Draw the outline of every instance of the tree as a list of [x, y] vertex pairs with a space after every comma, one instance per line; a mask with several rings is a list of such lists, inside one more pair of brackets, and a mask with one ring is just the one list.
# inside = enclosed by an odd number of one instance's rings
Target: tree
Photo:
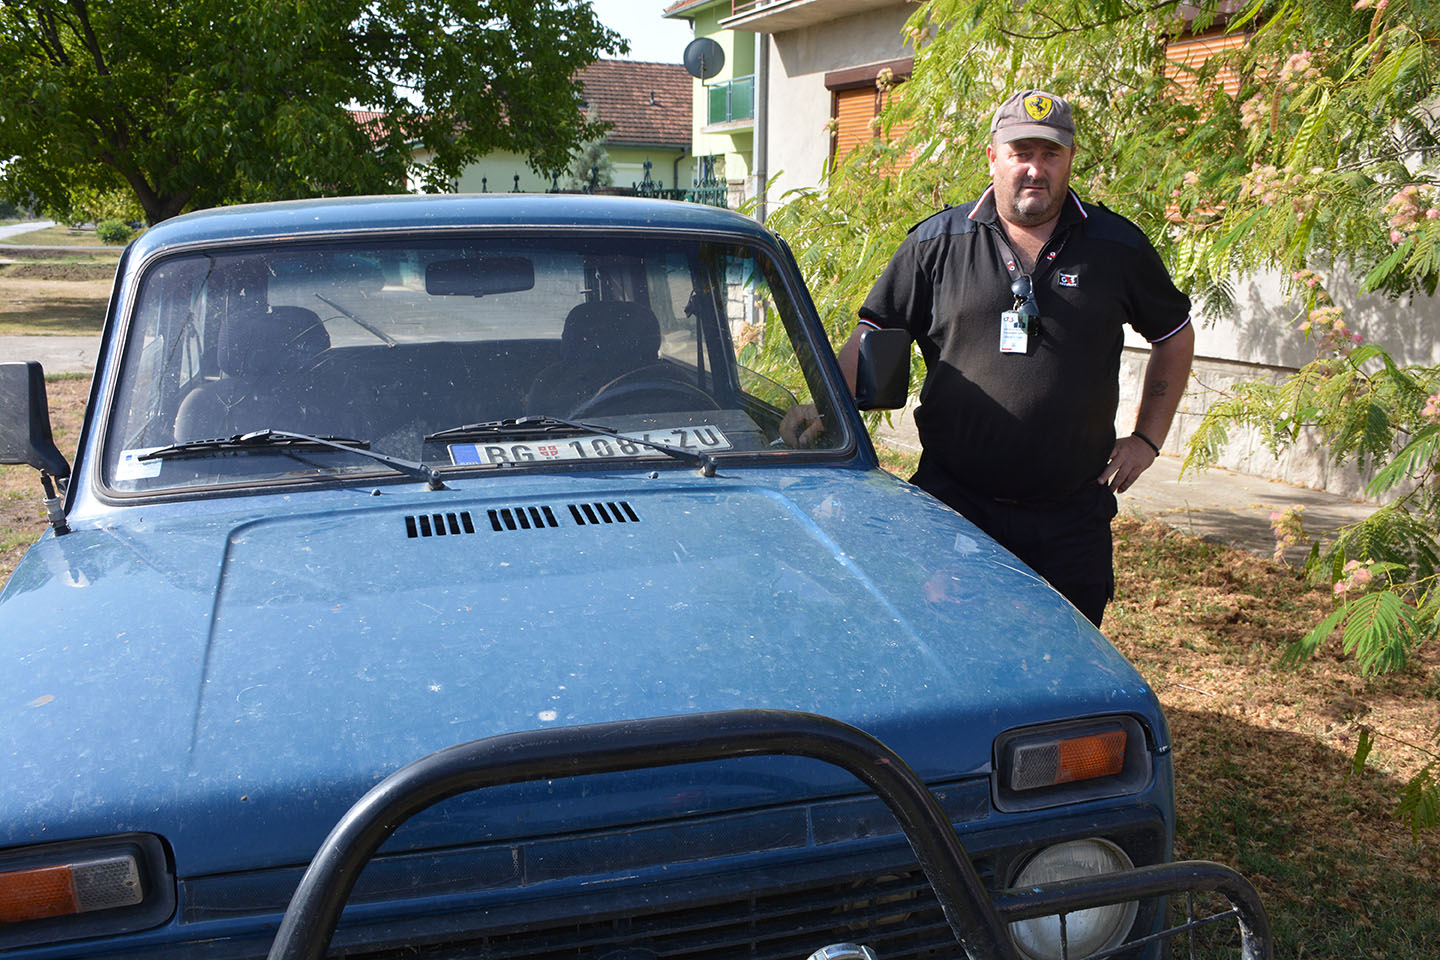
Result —
[[[602, 134], [587, 139], [572, 152], [566, 174], [566, 189], [579, 190], [612, 185], [614, 169]], [[592, 105], [587, 111], [587, 119], [601, 128], [597, 111]]]
[[[624, 40], [599, 24], [588, 2], [573, 0], [536, 4], [523, 0], [338, 0], [245, 3], [234, 0], [0, 0], [0, 159], [0, 196], [65, 209], [74, 187], [131, 189], [151, 224], [187, 209], [241, 201], [403, 190], [415, 151], [433, 156], [417, 173], [428, 190], [442, 190], [472, 160], [498, 148], [525, 154], [537, 171], [563, 168], [573, 146], [595, 132], [580, 111], [576, 70], [604, 52], [624, 52]], [[379, 116], [361, 124], [346, 108], [355, 104]]]
[[[1426, 0], [1240, 0], [1224, 4], [1183, 5], [1112, 0], [929, 0], [906, 27], [921, 45], [912, 78], [881, 115], [881, 134], [830, 171], [822, 190], [789, 198], [768, 223], [792, 239], [834, 341], [849, 335], [859, 305], [908, 226], [944, 205], [978, 195], [988, 177], [981, 155], [991, 110], [1011, 91], [1030, 85], [1064, 94], [1074, 107], [1080, 135], [1073, 182], [1079, 192], [1122, 212], [1143, 227], [1203, 316], [1226, 313], [1236, 276], [1279, 270], [1298, 303], [1294, 334], [1313, 341], [1317, 359], [1280, 385], [1248, 384], [1213, 408], [1193, 440], [1188, 465], [1211, 463], [1235, 422], [1259, 427], [1277, 451], [1309, 432], [1318, 433], [1335, 461], [1354, 459], [1377, 471], [1373, 490], [1404, 490], [1403, 496], [1313, 555], [1312, 572], [1333, 584], [1338, 607], [1289, 656], [1303, 658], [1335, 634], [1367, 673], [1401, 669], [1440, 631], [1440, 367], [1400, 367], [1380, 344], [1367, 344], [1326, 293], [1326, 278], [1341, 272], [1397, 299], [1432, 296], [1440, 273], [1440, 6]], [[1166, 60], [1166, 39], [1219, 24], [1246, 41], [1190, 70]], [[1430, 746], [1431, 762], [1408, 784], [1398, 810], [1417, 829], [1440, 822], [1440, 751]], [[1277, 518], [1277, 534], [1293, 535], [1294, 518]], [[1362, 764], [1378, 732], [1365, 734], [1357, 761]]]

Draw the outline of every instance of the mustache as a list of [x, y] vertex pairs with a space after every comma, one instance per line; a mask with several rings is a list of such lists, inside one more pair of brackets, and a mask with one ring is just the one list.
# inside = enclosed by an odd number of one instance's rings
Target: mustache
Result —
[[1020, 184], [1021, 187], [1044, 187], [1048, 189], [1048, 179], [1027, 178], [1023, 178]]

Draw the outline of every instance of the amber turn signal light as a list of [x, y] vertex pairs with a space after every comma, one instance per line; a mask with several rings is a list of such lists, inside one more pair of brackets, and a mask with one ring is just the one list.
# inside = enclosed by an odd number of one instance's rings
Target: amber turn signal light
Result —
[[72, 915], [142, 903], [144, 897], [138, 864], [133, 856], [122, 855], [35, 867], [0, 873], [0, 925]]
[[1114, 729], [1096, 733], [1015, 744], [1010, 785], [1013, 790], [1027, 790], [1121, 774], [1124, 768], [1127, 737], [1125, 729]]

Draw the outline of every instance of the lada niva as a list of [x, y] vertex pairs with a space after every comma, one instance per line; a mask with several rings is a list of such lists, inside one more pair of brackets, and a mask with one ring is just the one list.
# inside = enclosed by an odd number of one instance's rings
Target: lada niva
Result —
[[[40, 365], [0, 364], [0, 460], [40, 468], [51, 521], [0, 594], [0, 953], [23, 959], [105, 956], [243, 958], [264, 955], [303, 870], [340, 814], [387, 775], [430, 751], [482, 737], [741, 708], [796, 710], [836, 718], [888, 743], [931, 789], [990, 890], [1167, 863], [1173, 836], [1171, 741], [1154, 692], [1107, 640], [1043, 581], [956, 513], [882, 470], [788, 249], [749, 218], [703, 206], [617, 197], [494, 196], [361, 198], [239, 206], [185, 215], [151, 228], [122, 255], [73, 470], [51, 439]], [[844, 770], [786, 755], [542, 779], [446, 799], [399, 828], [361, 875], [331, 949], [349, 956], [649, 958], [674, 955], [798, 957], [838, 939], [866, 943], [885, 960], [951, 954], [955, 941], [893, 817]], [[1157, 927], [1162, 901], [1143, 899], [1010, 926], [1005, 949], [1032, 960], [1087, 956]], [[909, 355], [877, 347], [862, 360], [863, 393], [880, 393]], [[786, 444], [780, 423], [799, 404], [814, 406], [825, 430], [803, 449]]]

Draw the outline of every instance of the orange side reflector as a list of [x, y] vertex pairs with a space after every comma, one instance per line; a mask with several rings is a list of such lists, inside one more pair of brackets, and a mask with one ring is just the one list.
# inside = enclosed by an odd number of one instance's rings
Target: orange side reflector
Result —
[[1123, 729], [1059, 741], [1059, 760], [1055, 783], [1064, 783], [1120, 774], [1123, 770], [1127, 735]]
[[9, 872], [0, 874], [0, 924], [68, 915], [81, 912], [75, 896], [70, 868], [64, 866], [55, 866]]

